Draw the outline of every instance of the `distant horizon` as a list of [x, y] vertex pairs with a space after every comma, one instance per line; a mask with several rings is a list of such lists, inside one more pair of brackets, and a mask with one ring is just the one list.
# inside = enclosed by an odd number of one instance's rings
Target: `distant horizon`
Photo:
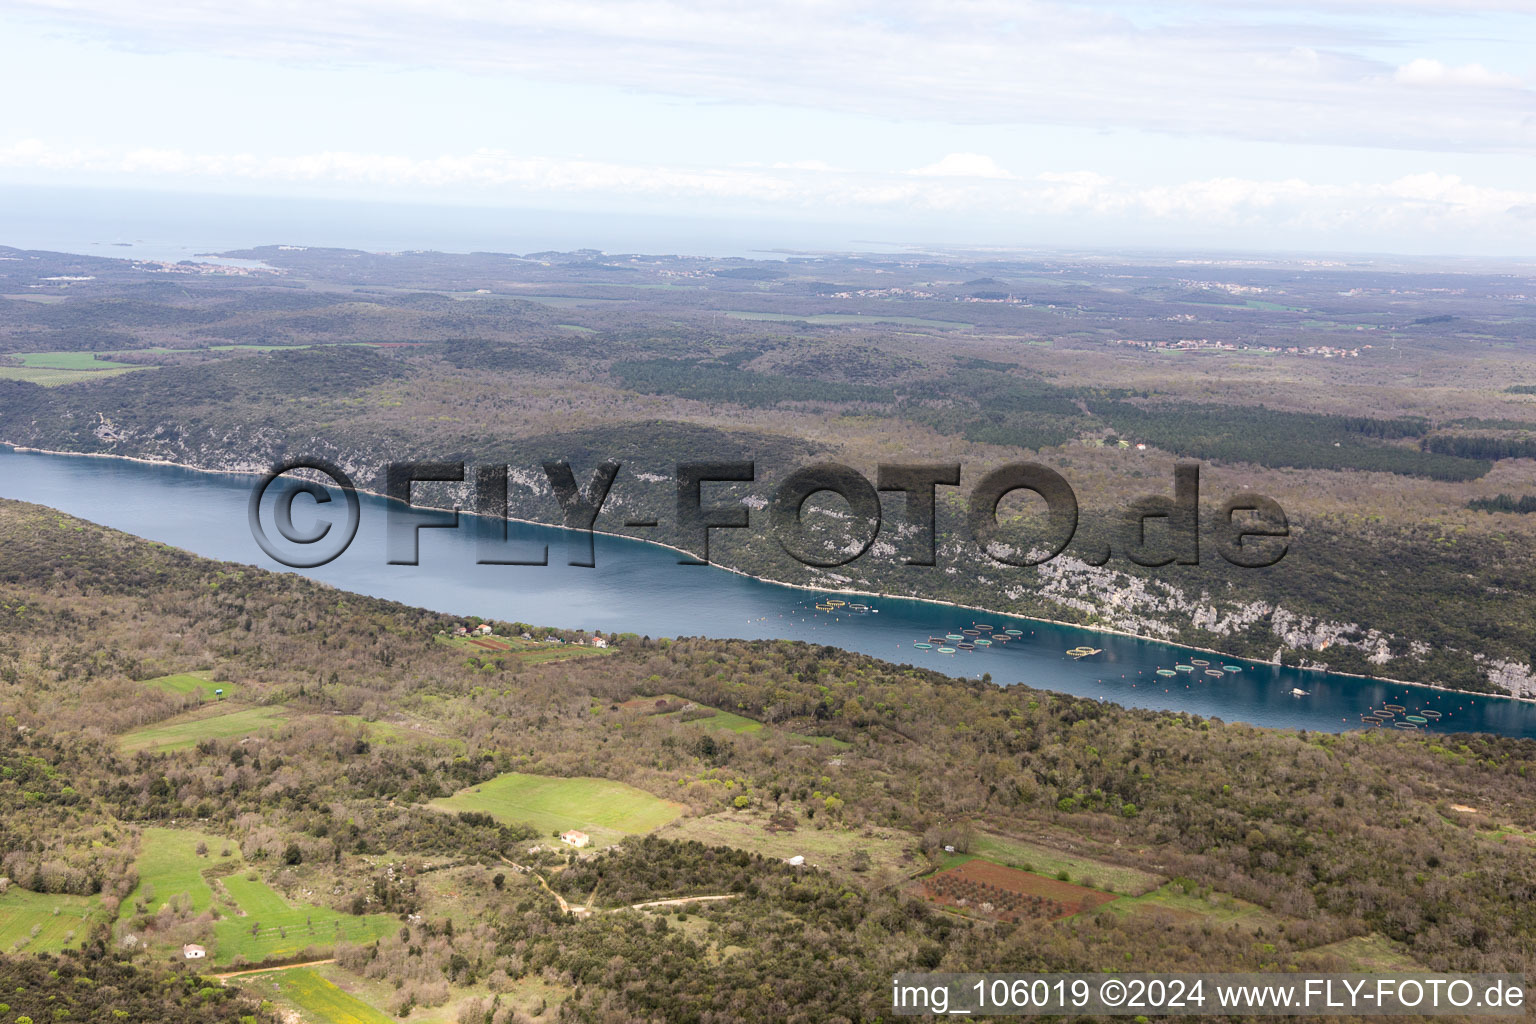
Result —
[[[1279, 265], [1324, 261], [1406, 262], [1415, 270], [1471, 271], [1480, 267], [1536, 269], [1536, 255], [1282, 247], [1258, 248], [1222, 244], [1044, 240], [1011, 242], [976, 239], [868, 238], [880, 225], [801, 222], [773, 218], [681, 216], [644, 212], [545, 209], [460, 202], [218, 193], [138, 188], [0, 185], [0, 246], [117, 259], [179, 260], [271, 245], [354, 249], [371, 252], [431, 251], [449, 254], [599, 251], [606, 255], [770, 260], [801, 257], [918, 256], [970, 258], [988, 254], [1014, 259], [1111, 260], [1151, 262], [1198, 258], [1225, 265], [1254, 260]], [[487, 222], [488, 218], [507, 223], [503, 229]]]

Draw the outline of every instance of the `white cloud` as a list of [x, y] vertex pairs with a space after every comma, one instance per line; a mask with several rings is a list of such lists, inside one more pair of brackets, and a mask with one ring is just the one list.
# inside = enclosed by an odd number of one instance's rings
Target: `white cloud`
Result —
[[1010, 173], [990, 157], [975, 153], [950, 153], [935, 163], [911, 170], [909, 174], [921, 176], [1002, 179], [1012, 177]]
[[[507, 3], [502, 0], [334, 0], [310, 5], [278, 0], [0, 0], [9, 11], [133, 49], [222, 55], [307, 64], [434, 68], [745, 103], [813, 107], [890, 120], [986, 124], [1082, 125], [1261, 140], [1444, 150], [1536, 153], [1536, 94], [1496, 63], [1453, 63], [1428, 55], [1403, 64], [1384, 56], [1405, 43], [1382, 29], [1386, 0], [1306, 0], [1298, 6], [1270, 0], [1189, 6], [1068, 4], [1057, 0], [768, 0], [748, 5], [724, 5], [695, 0], [563, 0], [559, 3]], [[1414, 0], [1418, 18], [1444, 30], [1452, 18], [1468, 19], [1457, 35], [1477, 46], [1484, 11], [1516, 26], [1517, 38], [1497, 37], [1506, 46], [1536, 33], [1530, 2], [1471, 0], [1454, 7]]]
[[1399, 67], [1394, 74], [1395, 81], [1415, 85], [1442, 85], [1493, 88], [1522, 88], [1523, 84], [1518, 76], [1490, 71], [1478, 62], [1459, 66], [1451, 66], [1435, 59], [1419, 58]]

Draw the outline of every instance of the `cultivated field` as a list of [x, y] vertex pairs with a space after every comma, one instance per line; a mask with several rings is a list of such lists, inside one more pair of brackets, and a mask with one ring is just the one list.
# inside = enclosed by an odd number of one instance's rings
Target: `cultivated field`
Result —
[[118, 742], [125, 754], [148, 750], [157, 751], [171, 751], [192, 748], [202, 739], [246, 736], [281, 723], [286, 715], [282, 708], [264, 706], [225, 710], [220, 708], [202, 709], [124, 734]]
[[616, 842], [624, 835], [645, 833], [664, 825], [682, 814], [684, 807], [621, 782], [592, 778], [561, 778], [507, 773], [443, 799], [433, 801], [431, 806], [453, 811], [478, 811], [507, 822], [524, 822], [549, 833], [577, 828], [591, 836], [595, 846]]
[[1139, 895], [1156, 889], [1164, 880], [1159, 876], [1136, 868], [1113, 864], [1082, 855], [1067, 853], [1036, 843], [983, 832], [971, 845], [971, 852], [975, 855], [1007, 866], [1051, 876], [1066, 872], [1070, 881], [1093, 888], [1106, 889], [1124, 895]]
[[12, 885], [0, 899], [0, 952], [24, 952], [29, 953], [56, 952], [65, 948], [78, 947], [87, 934], [100, 909], [99, 897], [34, 893]]
[[924, 896], [935, 902], [1011, 921], [1060, 918], [1087, 911], [1117, 899], [1115, 895], [1034, 874], [981, 859], [971, 859], [958, 866], [924, 878], [919, 884]]

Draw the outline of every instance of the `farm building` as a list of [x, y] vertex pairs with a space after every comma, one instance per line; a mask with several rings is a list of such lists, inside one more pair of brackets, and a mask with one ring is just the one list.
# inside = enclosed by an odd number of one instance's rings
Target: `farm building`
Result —
[[566, 844], [576, 848], [581, 848], [586, 846], [590, 841], [590, 837], [584, 832], [577, 830], [569, 830], [561, 834], [560, 839]]
[[206, 957], [207, 953], [206, 948], [198, 944], [188, 943], [183, 946], [182, 952], [183, 958], [187, 960], [202, 959]]

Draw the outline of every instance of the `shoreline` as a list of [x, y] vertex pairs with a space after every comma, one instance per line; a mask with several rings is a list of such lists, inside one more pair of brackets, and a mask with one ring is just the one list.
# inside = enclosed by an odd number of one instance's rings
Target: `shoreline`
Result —
[[[766, 584], [801, 591], [916, 602], [1040, 623], [1052, 626], [1121, 637], [1257, 664], [1277, 666], [1281, 663], [1266, 659], [1235, 655], [1218, 649], [1177, 642], [1104, 626], [1091, 626], [937, 598], [917, 597], [847, 588], [820, 587], [772, 579], [716, 562], [709, 562], [705, 565]], [[0, 445], [17, 452], [126, 461], [216, 475], [259, 478], [266, 470], [248, 472], [228, 469], [212, 469], [165, 460], [118, 454], [44, 449], [0, 440]], [[1286, 666], [1302, 672], [1327, 674], [1376, 683], [1406, 686], [1487, 698], [1503, 699], [1526, 704], [1536, 704], [1536, 697], [1466, 690], [1435, 683], [1404, 680], [1311, 666]], [[662, 548], [695, 558], [693, 553], [664, 542], [645, 539], [594, 527], [590, 533]], [[564, 526], [508, 515], [507, 521], [565, 531]], [[414, 507], [483, 519], [476, 512], [418, 504]], [[395, 500], [384, 494], [358, 486], [357, 491], [387, 502]]]

